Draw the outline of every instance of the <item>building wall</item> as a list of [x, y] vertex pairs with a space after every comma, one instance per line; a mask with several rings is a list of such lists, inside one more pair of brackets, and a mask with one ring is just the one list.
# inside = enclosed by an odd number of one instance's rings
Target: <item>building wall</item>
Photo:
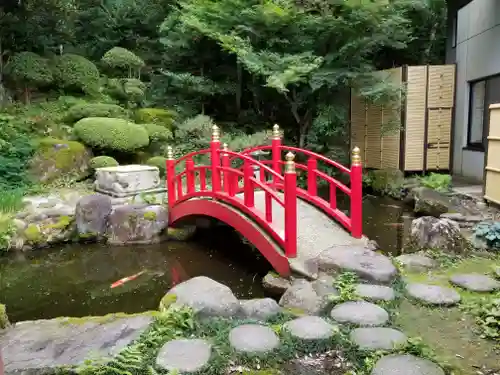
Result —
[[[466, 149], [468, 123], [470, 82], [500, 74], [500, 0], [474, 0], [459, 9], [451, 10], [449, 14], [449, 33], [447, 53], [447, 63], [457, 62], [457, 76], [453, 152], [453, 172], [457, 174], [477, 180], [482, 182], [484, 167], [484, 152]], [[457, 23], [456, 32], [456, 47], [452, 46], [454, 28], [453, 24], [454, 12], [455, 11]]]

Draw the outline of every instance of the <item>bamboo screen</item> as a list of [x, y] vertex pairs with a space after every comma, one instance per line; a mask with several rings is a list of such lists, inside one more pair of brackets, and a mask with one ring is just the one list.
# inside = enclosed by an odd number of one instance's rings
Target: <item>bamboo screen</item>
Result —
[[490, 118], [488, 139], [488, 143], [486, 167], [486, 173], [484, 193], [484, 199], [493, 203], [500, 204], [500, 124], [500, 104], [492, 104], [490, 107]]
[[[351, 145], [360, 147], [362, 157], [367, 168], [381, 169], [399, 169], [406, 171], [449, 170], [450, 162], [451, 129], [454, 101], [455, 65], [440, 65], [438, 66], [414, 66], [399, 68], [395, 68], [384, 71], [388, 79], [393, 83], [406, 86], [406, 95], [400, 98], [400, 102], [383, 105], [370, 104], [351, 94]], [[387, 122], [400, 124], [400, 131], [392, 126], [385, 132], [384, 126]]]

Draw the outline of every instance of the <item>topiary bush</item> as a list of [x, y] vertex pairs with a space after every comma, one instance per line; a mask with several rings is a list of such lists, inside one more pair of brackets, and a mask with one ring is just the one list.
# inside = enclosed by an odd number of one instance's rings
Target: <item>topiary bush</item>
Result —
[[54, 76], [60, 87], [69, 90], [76, 90], [95, 95], [99, 91], [100, 81], [100, 74], [98, 69], [94, 63], [82, 56], [71, 54], [65, 54], [55, 58], [54, 63]]
[[107, 156], [99, 156], [92, 158], [90, 161], [90, 167], [95, 170], [95, 169], [99, 168], [108, 167], [118, 166], [119, 164], [113, 157]]
[[149, 137], [147, 131], [143, 126], [128, 122], [127, 120], [115, 118], [93, 117], [80, 119], [74, 126], [74, 134], [87, 145], [94, 148], [112, 150], [122, 152], [132, 152], [149, 144]]
[[141, 108], [136, 111], [135, 115], [135, 119], [136, 123], [153, 123], [161, 125], [166, 127], [172, 129], [173, 124], [177, 116], [176, 112], [164, 109], [158, 108]]
[[132, 77], [132, 72], [136, 71], [137, 72], [145, 65], [144, 61], [134, 53], [124, 48], [120, 47], [114, 47], [106, 52], [101, 59], [102, 63], [113, 69], [128, 70], [128, 77]]
[[148, 124], [139, 124], [142, 126], [146, 129], [151, 142], [163, 142], [171, 140], [173, 137], [173, 135], [171, 131], [163, 126], [152, 123]]
[[20, 52], [11, 57], [5, 67], [5, 75], [17, 84], [22, 83], [25, 94], [25, 101], [29, 103], [30, 97], [30, 89], [49, 84], [53, 82], [53, 75], [48, 63], [47, 60], [32, 52]]
[[96, 103], [86, 103], [84, 104], [78, 104], [71, 107], [66, 113], [64, 117], [64, 121], [68, 123], [73, 123], [87, 117], [99, 117], [120, 118], [127, 119], [128, 115], [126, 110], [119, 106], [114, 104]]
[[160, 176], [163, 177], [166, 175], [166, 158], [162, 156], [156, 156], [147, 160], [145, 163], [147, 165], [158, 167], [160, 172]]
[[120, 102], [129, 107], [135, 106], [141, 103], [144, 98], [146, 89], [146, 84], [138, 79], [132, 78], [112, 78], [107, 80], [105, 87], [105, 93]]

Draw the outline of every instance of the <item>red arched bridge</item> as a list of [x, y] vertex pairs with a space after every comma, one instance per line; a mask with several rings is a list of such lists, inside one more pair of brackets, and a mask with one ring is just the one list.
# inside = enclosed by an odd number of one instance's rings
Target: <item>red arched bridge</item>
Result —
[[[230, 151], [225, 144], [221, 147], [219, 130], [217, 126], [213, 127], [210, 148], [190, 153], [177, 159], [173, 157], [172, 147], [168, 147], [167, 164], [167, 183], [170, 224], [174, 224], [182, 218], [195, 215], [203, 215], [215, 218], [233, 227], [258, 249], [281, 275], [289, 275], [291, 270], [308, 275], [314, 273], [307, 265], [323, 251], [334, 246], [348, 246], [360, 243], [362, 235], [362, 167], [358, 148], [353, 149], [351, 168], [346, 167], [323, 156], [304, 149], [282, 145], [279, 127], [275, 124], [271, 144], [247, 149], [241, 152]], [[349, 176], [349, 187], [319, 169], [318, 161]], [[350, 198], [349, 216], [337, 207], [337, 193], [338, 189]], [[327, 201], [318, 195], [318, 179], [326, 180], [330, 193]], [[297, 185], [297, 170], [307, 178], [307, 188], [303, 189]], [[258, 160], [254, 155], [270, 151], [271, 160]], [[305, 157], [305, 163], [296, 162], [294, 153]], [[281, 157], [286, 151], [285, 162]]]

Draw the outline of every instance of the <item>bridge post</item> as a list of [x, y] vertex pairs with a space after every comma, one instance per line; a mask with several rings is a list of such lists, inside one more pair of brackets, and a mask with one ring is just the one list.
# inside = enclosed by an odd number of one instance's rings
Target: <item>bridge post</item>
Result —
[[[280, 134], [279, 125], [275, 124], [272, 131], [272, 167], [274, 171], [281, 175], [281, 167], [280, 165], [281, 161], [281, 138]], [[272, 179], [274, 184], [278, 183], [276, 175]]]
[[[221, 161], [222, 167], [226, 169], [222, 171], [223, 181], [222, 188], [224, 192], [229, 194], [230, 196], [234, 196], [234, 193], [232, 192], [231, 183], [231, 176], [229, 171], [228, 170], [230, 166], [230, 162], [229, 155], [226, 153], [222, 153]], [[223, 143], [223, 151], [228, 151], [228, 147], [227, 143]]]
[[176, 199], [175, 186], [175, 161], [172, 146], [167, 146], [166, 168], [167, 186], [167, 197], [168, 201], [167, 203], [169, 208], [172, 208], [174, 204]]
[[297, 254], [297, 182], [296, 169], [294, 160], [295, 156], [293, 153], [289, 152], [286, 156], [284, 179], [284, 200], [285, 208], [284, 206], [285, 222], [285, 256], [289, 258], [295, 258]]
[[211, 155], [211, 162], [212, 192], [219, 192], [221, 189], [220, 169], [219, 171], [220, 163], [220, 156], [219, 152], [220, 146], [220, 132], [218, 127], [215, 124], [212, 128], [212, 137], [210, 145]]
[[350, 179], [351, 190], [350, 203], [351, 235], [355, 238], [362, 238], [362, 165], [360, 153], [360, 149], [355, 146], [352, 152]]

